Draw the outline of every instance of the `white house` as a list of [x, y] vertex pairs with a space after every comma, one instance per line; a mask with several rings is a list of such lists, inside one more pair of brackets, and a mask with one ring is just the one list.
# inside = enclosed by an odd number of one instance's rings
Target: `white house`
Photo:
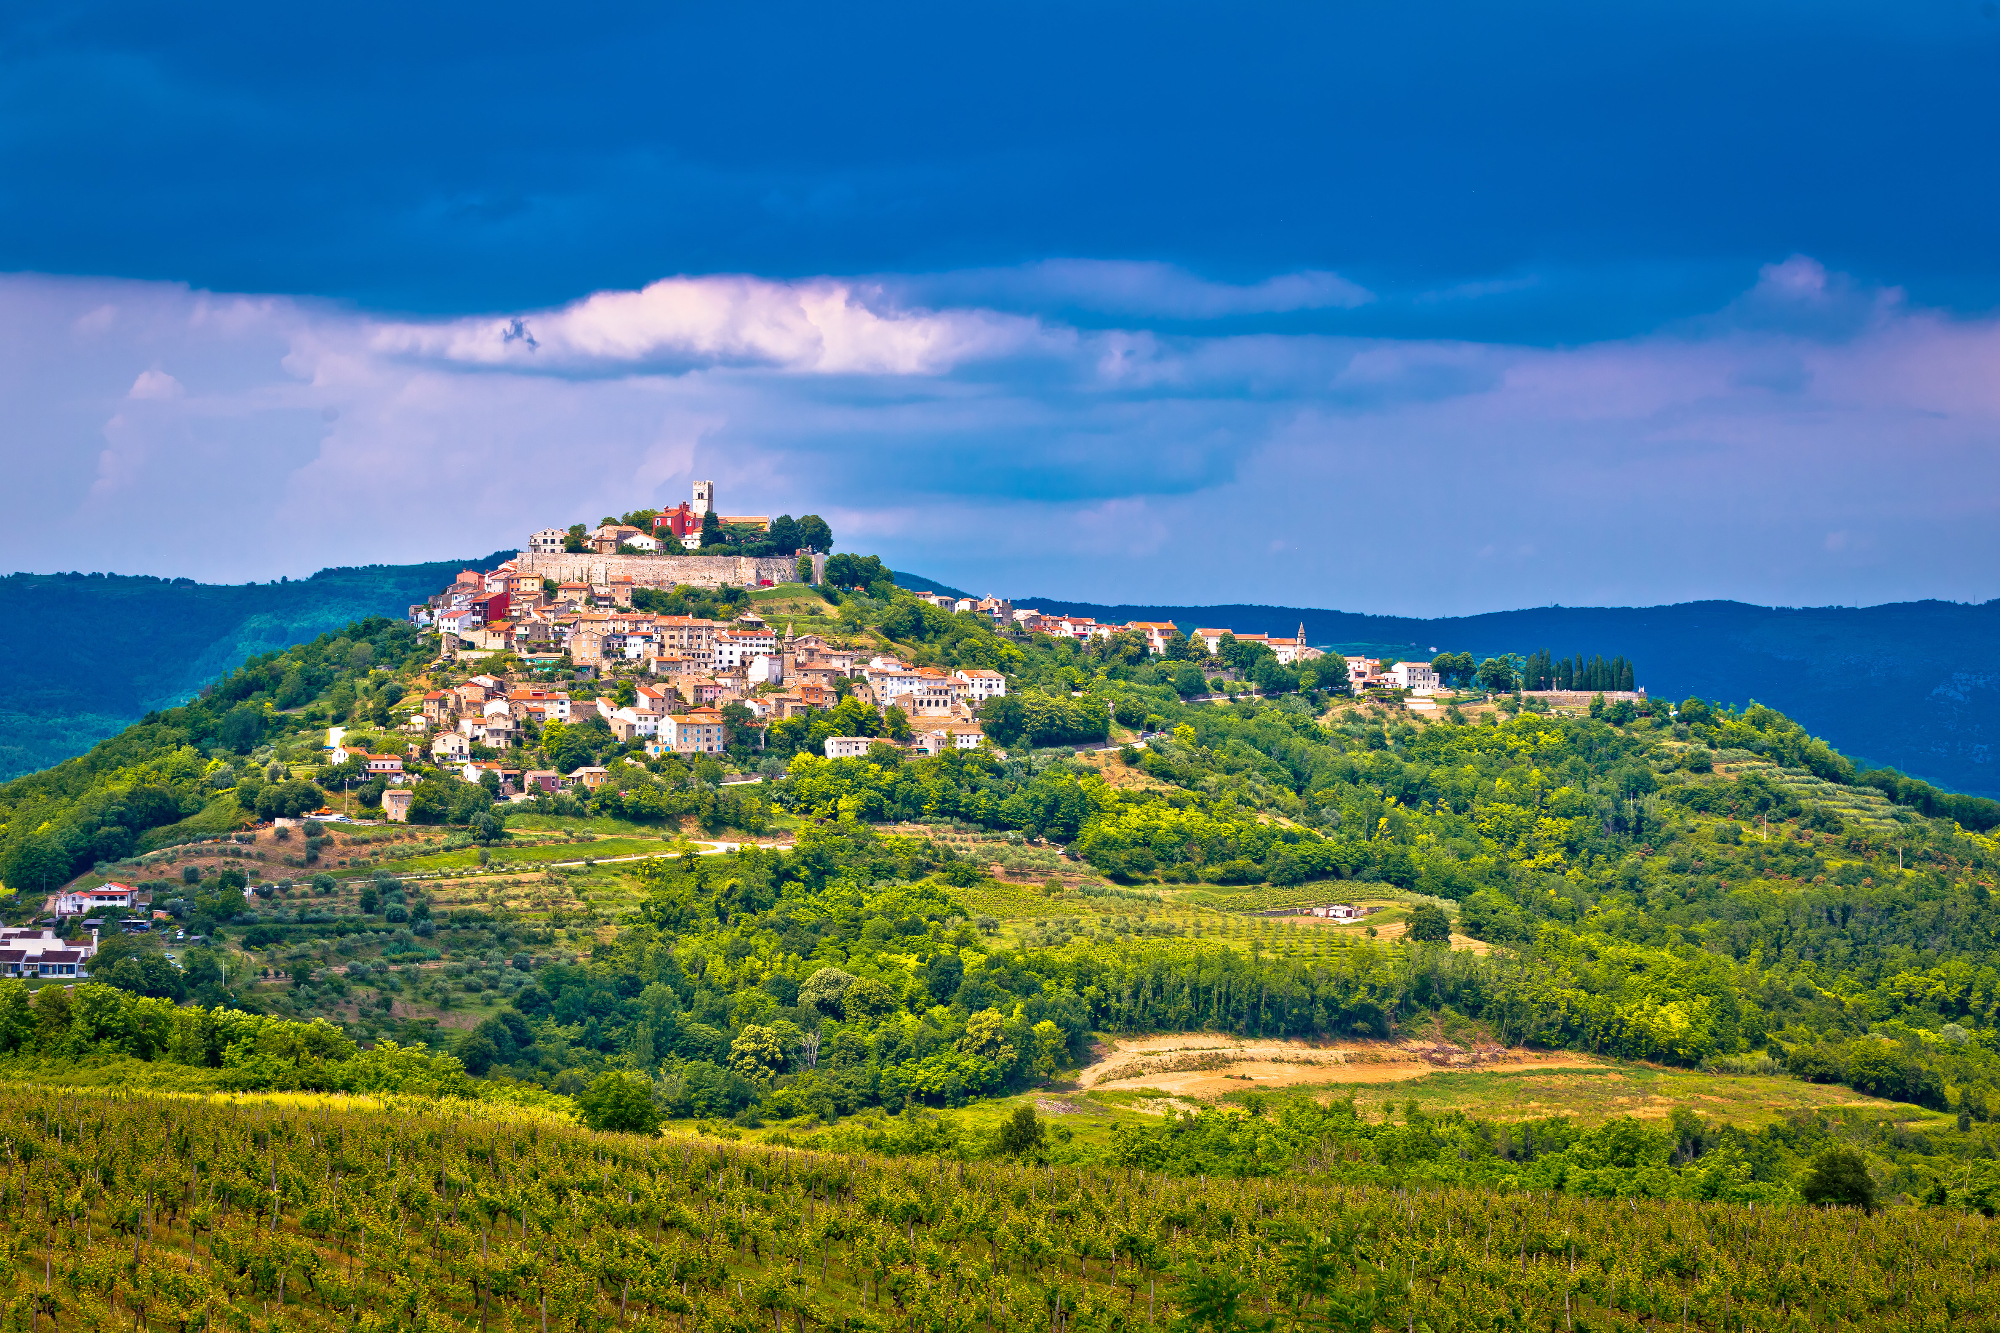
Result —
[[642, 737], [650, 737], [657, 734], [662, 714], [632, 707], [623, 707], [614, 711], [610, 720], [614, 728], [614, 734], [621, 734], [628, 729], [632, 734]]
[[1437, 689], [1439, 679], [1436, 672], [1429, 664], [1418, 661], [1405, 661], [1394, 664], [1387, 673], [1397, 687], [1417, 693], [1432, 693]]
[[714, 661], [716, 669], [725, 670], [736, 668], [758, 655], [767, 655], [777, 652], [776, 633], [767, 627], [740, 625], [716, 634], [714, 638]]
[[561, 528], [547, 528], [531, 534], [529, 541], [529, 551], [539, 554], [561, 554], [564, 549], [567, 533]]
[[113, 882], [93, 888], [61, 893], [54, 896], [53, 913], [64, 916], [85, 915], [101, 911], [116, 911], [122, 913], [129, 911], [137, 890], [130, 886]]
[[0, 930], [0, 978], [42, 977], [76, 979], [88, 976], [86, 964], [97, 950], [96, 932], [88, 943], [62, 940], [53, 930]]
[[954, 678], [963, 683], [963, 697], [970, 702], [976, 703], [1006, 694], [1006, 683], [1004, 675], [996, 671], [975, 668], [958, 670], [953, 673]]
[[473, 603], [461, 608], [441, 612], [437, 618], [437, 623], [443, 632], [466, 636], [483, 625], [483, 611], [479, 604]]
[[915, 690], [922, 684], [923, 678], [916, 669], [891, 658], [875, 657], [861, 674], [873, 693], [877, 706], [886, 706], [897, 697]]
[[877, 742], [877, 738], [863, 737], [828, 737], [824, 743], [825, 756], [829, 759], [852, 758], [861, 758], [866, 756], [870, 747]]

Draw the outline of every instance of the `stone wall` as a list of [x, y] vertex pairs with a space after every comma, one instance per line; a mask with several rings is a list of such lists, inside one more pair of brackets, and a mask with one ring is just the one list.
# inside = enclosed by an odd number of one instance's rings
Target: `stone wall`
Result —
[[[793, 557], [599, 555], [588, 553], [539, 553], [524, 550], [515, 557], [518, 572], [541, 575], [553, 585], [569, 582], [605, 584], [618, 575], [631, 578], [635, 587], [671, 588], [679, 584], [708, 589], [726, 585], [755, 587], [762, 579], [778, 584], [797, 580], [797, 560]], [[816, 583], [823, 575], [825, 556], [814, 556]]]

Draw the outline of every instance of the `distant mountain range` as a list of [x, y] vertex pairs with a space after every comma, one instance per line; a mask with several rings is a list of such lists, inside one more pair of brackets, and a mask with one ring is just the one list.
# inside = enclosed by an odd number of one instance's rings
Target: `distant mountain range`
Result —
[[1347, 652], [1429, 659], [1439, 651], [1469, 652], [1476, 657], [1549, 649], [1555, 655], [1623, 655], [1635, 661], [1639, 685], [1675, 701], [1690, 695], [1738, 704], [1755, 700], [1782, 711], [1859, 762], [1890, 766], [1953, 790], [2000, 797], [2000, 600], [1975, 605], [1928, 601], [1855, 608], [1768, 608], [1723, 600], [1644, 608], [1540, 608], [1437, 619], [1385, 616], [1267, 605], [1183, 606], [1090, 604], [1055, 598], [1014, 598], [1015, 606], [1113, 621], [1172, 621], [1184, 630], [1204, 626], [1290, 636], [1302, 622], [1309, 642]]
[[190, 580], [103, 574], [16, 574], [0, 579], [0, 780], [41, 769], [86, 750], [152, 710], [178, 703], [253, 654], [278, 650], [370, 615], [403, 616], [410, 604], [434, 593], [465, 567], [487, 568], [515, 553], [510, 550], [483, 558], [412, 565], [325, 569], [305, 580], [243, 585], [205, 585]]
[[[1444, 619], [1380, 616], [1271, 605], [1180, 606], [1091, 604], [1054, 598], [1016, 598], [1015, 605], [1110, 620], [1170, 620], [1186, 629], [1209, 626], [1291, 635], [1302, 622], [1309, 642], [1349, 652], [1427, 658], [1447, 649], [1484, 656], [1546, 648], [1559, 655], [1623, 655], [1636, 662], [1639, 683], [1656, 695], [1764, 702], [1790, 715], [1858, 761], [1895, 767], [1950, 789], [2000, 797], [2000, 604], [1902, 603], [1866, 608], [1765, 608], [1727, 601], [1649, 608], [1541, 608]], [[466, 567], [490, 568], [513, 551], [468, 560], [329, 569], [299, 581], [229, 586], [122, 575], [18, 574], [0, 579], [0, 780], [46, 767], [107, 738], [152, 709], [178, 702], [255, 653], [284, 648], [368, 615], [399, 615]], [[913, 574], [895, 574], [902, 586], [955, 594], [959, 591]]]

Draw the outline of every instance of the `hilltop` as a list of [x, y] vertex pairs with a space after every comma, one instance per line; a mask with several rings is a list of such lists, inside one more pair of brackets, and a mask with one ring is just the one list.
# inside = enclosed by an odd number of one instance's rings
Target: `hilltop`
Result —
[[1536, 608], [1439, 619], [1368, 615], [1311, 608], [1252, 605], [1207, 606], [1101, 605], [1054, 598], [1016, 598], [1015, 605], [1113, 620], [1161, 620], [1187, 627], [1215, 623], [1273, 634], [1290, 634], [1302, 622], [1311, 643], [1350, 652], [1429, 658], [1438, 650], [1469, 652], [1478, 657], [1545, 648], [1563, 655], [1606, 643], [1647, 666], [1647, 683], [1656, 696], [1678, 699], [1691, 695], [1745, 705], [1755, 701], [1780, 709], [1861, 762], [1893, 767], [1955, 790], [2000, 797], [1995, 741], [2000, 741], [2000, 690], [1989, 664], [2000, 657], [2000, 600], [1974, 605], [1929, 601], [1865, 607], [1775, 608], [1720, 601], [1641, 608]]

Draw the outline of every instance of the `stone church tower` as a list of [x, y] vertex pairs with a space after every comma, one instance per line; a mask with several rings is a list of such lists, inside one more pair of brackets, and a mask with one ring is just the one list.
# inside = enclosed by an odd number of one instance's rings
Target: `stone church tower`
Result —
[[712, 481], [702, 480], [693, 482], [692, 497], [692, 510], [696, 516], [703, 516], [715, 508], [714, 485]]

